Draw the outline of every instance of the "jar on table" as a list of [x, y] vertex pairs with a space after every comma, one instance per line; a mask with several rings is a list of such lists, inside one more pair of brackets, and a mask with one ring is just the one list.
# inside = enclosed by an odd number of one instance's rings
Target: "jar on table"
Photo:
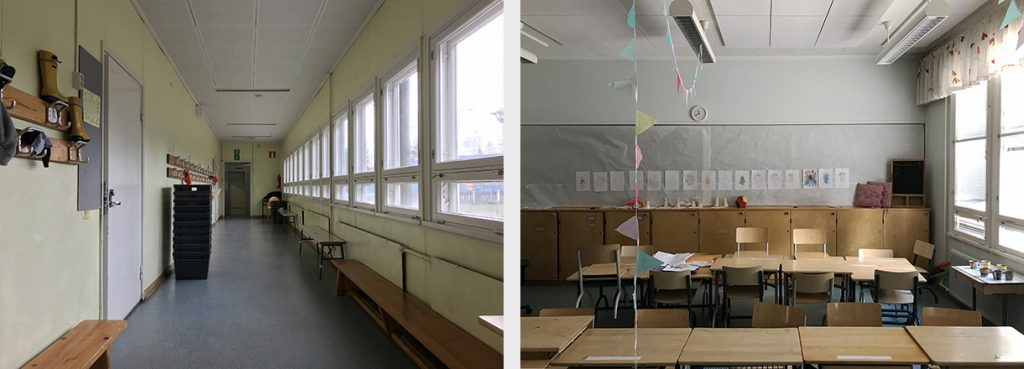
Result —
[[977, 260], [971, 259], [969, 259], [968, 263], [970, 268], [973, 269], [978, 269], [978, 264]]
[[990, 274], [990, 267], [988, 266], [981, 266], [979, 270], [980, 275], [983, 277], [989, 276], [987, 275]]

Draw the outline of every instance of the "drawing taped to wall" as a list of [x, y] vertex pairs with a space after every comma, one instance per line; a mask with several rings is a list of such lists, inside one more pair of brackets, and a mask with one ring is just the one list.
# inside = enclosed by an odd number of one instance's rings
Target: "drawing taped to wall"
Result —
[[785, 189], [801, 189], [801, 174], [802, 174], [800, 170], [795, 170], [791, 169], [786, 171], [785, 184]]
[[623, 171], [613, 171], [609, 173], [609, 185], [610, 191], [618, 191], [620, 192], [625, 191], [625, 175]]
[[609, 185], [609, 179], [608, 172], [593, 172], [593, 186], [594, 192], [607, 192]]
[[819, 177], [820, 181], [819, 186], [821, 188], [833, 188], [835, 180], [834, 175], [834, 168], [820, 168], [819, 171]]
[[737, 190], [750, 190], [750, 170], [737, 170], [733, 176], [734, 180], [734, 188]]
[[661, 191], [663, 187], [663, 172], [659, 170], [655, 171], [647, 171], [647, 191]]
[[701, 188], [701, 182], [700, 177], [698, 171], [694, 170], [683, 170], [683, 190], [697, 190]]
[[717, 184], [716, 171], [712, 170], [703, 170], [701, 173], [701, 190], [717, 190]]
[[850, 168], [835, 168], [835, 188], [840, 188], [842, 189], [849, 188], [850, 184]]
[[629, 173], [629, 187], [630, 191], [635, 191], [638, 189], [644, 189], [644, 184], [643, 171], [631, 170]]
[[733, 172], [730, 170], [718, 170], [717, 190], [733, 190]]
[[751, 170], [751, 190], [763, 190], [767, 189], [767, 172], [764, 170]]
[[576, 178], [575, 183], [577, 192], [589, 192], [591, 189], [591, 183], [590, 172], [586, 171], [578, 171], [574, 173]]
[[680, 189], [680, 171], [676, 170], [669, 170], [665, 171], [664, 178], [664, 187], [666, 191], [676, 191]]
[[802, 178], [803, 188], [808, 189], [814, 189], [818, 188], [818, 174], [816, 169], [804, 169]]
[[783, 187], [783, 170], [768, 170], [768, 183], [767, 185], [769, 190], [781, 190]]

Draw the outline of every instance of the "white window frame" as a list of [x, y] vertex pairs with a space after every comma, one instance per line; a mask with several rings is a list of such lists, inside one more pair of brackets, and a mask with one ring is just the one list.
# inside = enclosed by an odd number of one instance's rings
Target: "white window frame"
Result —
[[[347, 105], [338, 112], [331, 118], [332, 146], [332, 180], [331, 184], [332, 200], [333, 204], [339, 204], [348, 206], [352, 206], [353, 202], [353, 187], [351, 181], [351, 174], [353, 171], [352, 148], [353, 126], [352, 121], [351, 106]], [[346, 152], [345, 174], [339, 173], [335, 169], [338, 147], [334, 145], [336, 137], [333, 136], [341, 119], [344, 119], [346, 135], [345, 139], [346, 143], [344, 149]], [[347, 199], [341, 199], [336, 192], [336, 188], [339, 184], [343, 184], [347, 186]]]
[[503, 170], [489, 170], [487, 171], [476, 171], [447, 173], [441, 176], [435, 176], [432, 182], [432, 186], [435, 190], [432, 194], [432, 199], [434, 206], [434, 218], [437, 223], [446, 224], [456, 224], [500, 232], [502, 232], [502, 227], [503, 221], [446, 213], [440, 211], [441, 205], [442, 186], [440, 182], [453, 181], [503, 181]]
[[[383, 213], [403, 215], [415, 219], [421, 219], [424, 211], [424, 191], [427, 187], [422, 179], [422, 170], [425, 160], [429, 160], [425, 154], [424, 125], [422, 112], [426, 109], [423, 105], [424, 78], [419, 57], [420, 49], [417, 45], [409, 51], [380, 78], [379, 100], [381, 104], [376, 106], [379, 113], [378, 135], [379, 159], [380, 166], [377, 171], [381, 173], [380, 184], [377, 189], [380, 208]], [[406, 78], [410, 72], [416, 72], [417, 82], [416, 99], [418, 108], [416, 112], [418, 147], [419, 154], [418, 165], [388, 169], [384, 169], [388, 154], [387, 139], [387, 129], [388, 121], [391, 117], [392, 108], [389, 97], [389, 85], [400, 78]], [[417, 182], [418, 195], [417, 204], [417, 209], [411, 209], [388, 205], [387, 186], [388, 182]]]
[[[371, 84], [356, 94], [357, 97], [349, 102], [350, 111], [349, 120], [350, 129], [349, 142], [350, 154], [349, 158], [350, 164], [349, 186], [351, 206], [357, 208], [377, 212], [381, 203], [380, 188], [375, 188], [375, 196], [373, 204], [357, 201], [357, 186], [371, 181], [377, 187], [379, 173], [381, 167], [380, 148], [380, 112], [379, 97], [377, 93], [377, 81], [375, 77]], [[372, 101], [374, 108], [374, 120], [373, 124], [374, 134], [372, 138], [374, 144], [373, 159], [374, 169], [368, 172], [356, 173], [356, 164], [357, 154], [356, 135], [359, 118], [359, 108], [368, 100]]]

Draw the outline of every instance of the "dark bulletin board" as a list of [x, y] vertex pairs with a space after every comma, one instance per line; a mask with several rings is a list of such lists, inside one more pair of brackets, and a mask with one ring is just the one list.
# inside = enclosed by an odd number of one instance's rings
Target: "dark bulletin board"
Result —
[[917, 159], [899, 159], [890, 161], [890, 177], [893, 184], [893, 194], [924, 194], [924, 161]]
[[[86, 133], [90, 136], [90, 141], [83, 149], [83, 157], [89, 159], [88, 163], [78, 165], [78, 211], [101, 209], [102, 203], [103, 138], [101, 127], [85, 123]], [[79, 47], [79, 70], [84, 76], [84, 88], [101, 97], [103, 93], [103, 64], [83, 48]]]

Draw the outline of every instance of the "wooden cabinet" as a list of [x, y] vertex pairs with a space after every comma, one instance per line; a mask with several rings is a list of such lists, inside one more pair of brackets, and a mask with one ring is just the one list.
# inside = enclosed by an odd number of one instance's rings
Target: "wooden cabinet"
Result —
[[759, 227], [768, 229], [769, 254], [790, 256], [792, 253], [790, 223], [791, 225], [791, 212], [788, 210], [775, 210], [749, 209], [745, 211], [745, 227]]
[[521, 215], [521, 258], [530, 262], [525, 271], [524, 280], [558, 280], [558, 220], [557, 213], [553, 211], [523, 211]]
[[914, 245], [917, 240], [930, 242], [930, 210], [926, 209], [893, 208], [885, 210], [883, 220], [883, 247], [894, 250], [894, 256], [912, 259]]
[[558, 211], [558, 279], [563, 280], [575, 272], [577, 268], [576, 261], [576, 253], [578, 248], [582, 246], [604, 244], [604, 211]]
[[865, 248], [877, 249], [883, 248], [882, 227], [883, 209], [852, 208], [837, 209], [837, 256], [858, 256], [858, 249]]
[[737, 227], [743, 227], [745, 223], [745, 212], [741, 210], [701, 210], [699, 213], [699, 239], [700, 241], [699, 252], [707, 254], [715, 254], [720, 255], [732, 253], [736, 251], [736, 240], [735, 236]]
[[791, 229], [798, 229], [802, 228], [811, 229], [822, 229], [826, 231], [827, 241], [826, 245], [828, 254], [834, 256], [840, 255], [837, 252], [837, 213], [835, 209], [793, 209], [791, 216]]
[[650, 234], [650, 211], [645, 211], [635, 212], [632, 210], [607, 210], [605, 213], [605, 237], [604, 244], [610, 244], [635, 245], [637, 241], [623, 235], [615, 230], [621, 225], [635, 215], [639, 216], [638, 223], [639, 223], [640, 245], [649, 245], [651, 241]]
[[698, 252], [699, 239], [698, 235], [699, 225], [698, 211], [655, 210], [651, 212], [651, 238], [655, 250], [672, 253], [691, 252]]

